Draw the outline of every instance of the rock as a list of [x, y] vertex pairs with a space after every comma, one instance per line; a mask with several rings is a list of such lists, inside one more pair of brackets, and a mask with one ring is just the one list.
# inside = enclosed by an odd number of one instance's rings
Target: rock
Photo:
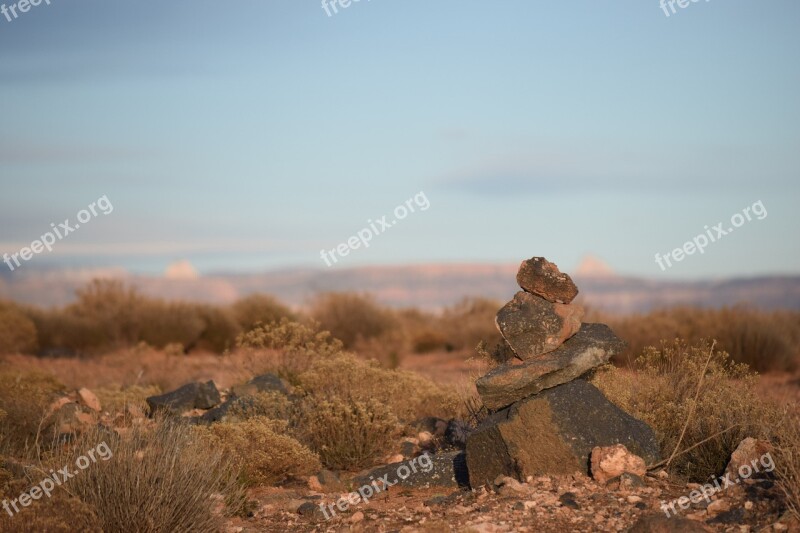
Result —
[[308, 487], [312, 492], [316, 492], [320, 493], [323, 492], [323, 488], [317, 476], [310, 476], [307, 482]]
[[416, 473], [410, 466], [411, 460], [387, 465], [374, 469], [356, 477], [353, 481], [353, 486], [358, 487], [369, 484], [374, 480], [385, 479], [393, 486], [421, 488], [440, 487], [456, 488], [461, 487], [468, 488], [469, 478], [467, 473], [464, 452], [458, 451], [438, 454], [427, 454], [427, 459], [422, 459], [423, 456], [416, 458]]
[[302, 516], [315, 520], [319, 520], [323, 518], [323, 514], [320, 508], [319, 504], [311, 502], [303, 502], [297, 509], [297, 513]]
[[707, 533], [711, 531], [699, 523], [679, 516], [673, 516], [668, 518], [663, 514], [651, 514], [642, 516], [637, 521], [628, 531], [628, 533]]
[[359, 511], [357, 511], [350, 517], [349, 522], [352, 523], [357, 523], [363, 521], [365, 516], [363, 512]]
[[93, 392], [86, 388], [80, 388], [77, 393], [81, 404], [96, 412], [101, 412], [101, 405], [99, 400]]
[[[741, 477], [745, 479], [750, 478], [764, 477], [765, 468], [770, 467], [774, 470], [774, 463], [770, 454], [773, 448], [769, 442], [748, 437], [742, 440], [732, 454], [729, 462], [725, 470], [725, 474], [730, 474], [730, 479], [734, 480]], [[755, 464], [762, 475], [758, 476], [754, 466]]]
[[494, 480], [493, 485], [494, 491], [503, 496], [517, 497], [527, 493], [524, 485], [517, 480], [511, 477], [500, 475]]
[[344, 490], [344, 486], [337, 474], [329, 470], [322, 469], [316, 476], [322, 486], [329, 492], [334, 492]]
[[76, 435], [81, 433], [95, 423], [95, 413], [87, 408], [73, 402], [71, 402], [64, 405], [53, 414], [48, 425], [52, 429], [55, 436]]
[[706, 510], [709, 515], [713, 517], [721, 513], [728, 512], [731, 508], [730, 503], [725, 498], [721, 498], [711, 502], [707, 507]]
[[171, 414], [178, 414], [191, 409], [210, 409], [220, 404], [221, 400], [220, 394], [212, 380], [205, 383], [196, 382], [185, 385], [174, 391], [162, 395], [150, 397], [146, 399], [151, 412], [151, 415], [157, 411], [163, 410]]
[[450, 446], [463, 450], [466, 446], [466, 441], [468, 436], [474, 430], [465, 422], [457, 419], [453, 419], [448, 422], [444, 435], [445, 443]]
[[496, 324], [501, 334], [518, 358], [522, 360], [533, 359], [556, 349], [565, 341], [579, 331], [584, 310], [580, 305], [552, 303], [538, 296], [521, 291], [497, 313]]
[[500, 409], [529, 396], [536, 394], [545, 389], [569, 382], [596, 367], [607, 363], [612, 356], [622, 351], [627, 344], [613, 333], [609, 327], [603, 324], [583, 324], [577, 334], [566, 341], [562, 346], [540, 358], [533, 359], [521, 364], [512, 365], [506, 364], [497, 367], [476, 381], [476, 387], [485, 406], [492, 410]]
[[592, 477], [600, 484], [605, 484], [610, 480], [626, 473], [642, 476], [646, 475], [646, 465], [644, 459], [629, 452], [627, 448], [621, 444], [604, 447], [595, 447], [592, 451], [590, 460]]
[[620, 476], [613, 478], [606, 483], [606, 486], [613, 490], [633, 490], [633, 489], [646, 487], [647, 485], [643, 477], [633, 474], [624, 471]]
[[569, 275], [560, 272], [557, 266], [542, 257], [534, 257], [521, 263], [516, 279], [520, 287], [527, 292], [544, 298], [551, 302], [569, 304], [579, 292]]
[[492, 482], [499, 475], [507, 475], [524, 481], [528, 475], [587, 473], [591, 451], [594, 447], [621, 444], [651, 464], [659, 460], [659, 447], [652, 429], [643, 422], [632, 417], [608, 401], [598, 389], [584, 380], [576, 380], [543, 392], [490, 415], [467, 439], [466, 455], [470, 484], [473, 489]]
[[290, 392], [288, 383], [275, 374], [267, 373], [253, 378], [244, 385], [238, 385], [232, 388], [232, 392], [237, 396], [245, 396], [254, 394], [258, 392], [278, 392], [287, 396]]
[[577, 510], [582, 507], [577, 503], [575, 494], [571, 492], [566, 492], [559, 497], [559, 501], [562, 505], [562, 506]]

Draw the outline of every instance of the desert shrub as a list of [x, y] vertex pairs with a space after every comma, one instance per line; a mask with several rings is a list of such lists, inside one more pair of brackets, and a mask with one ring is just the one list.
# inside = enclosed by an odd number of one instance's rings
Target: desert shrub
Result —
[[199, 439], [191, 426], [160, 421], [153, 427], [135, 426], [122, 438], [114, 438], [112, 434], [101, 428], [86, 432], [71, 446], [58, 449], [49, 461], [41, 466], [43, 471], [75, 463], [77, 457], [105, 442], [113, 453], [109, 460], [99, 459], [69, 481], [68, 490], [94, 509], [100, 520], [102, 530], [107, 533], [153, 533], [167, 531], [218, 531], [224, 528], [224, 514], [240, 511], [244, 501], [241, 487], [237, 480], [238, 471], [222, 450], [216, 449]]
[[291, 320], [296, 320], [295, 314], [286, 306], [273, 297], [265, 294], [253, 294], [237, 301], [230, 307], [236, 322], [243, 331], [249, 331], [261, 324], [267, 324], [279, 321], [284, 318]]
[[34, 323], [37, 331], [38, 344], [44, 354], [62, 353], [78, 355], [82, 354], [89, 350], [103, 346], [107, 341], [107, 337], [99, 325], [94, 322], [90, 317], [77, 316], [70, 311], [61, 309], [45, 310], [34, 309], [29, 312], [29, 316]]
[[211, 446], [224, 452], [241, 469], [243, 482], [250, 486], [261, 485], [269, 485], [281, 482], [292, 476], [307, 476], [317, 472], [321, 469], [318, 457], [305, 446], [287, 434], [287, 422], [263, 417], [254, 417], [240, 422], [226, 422], [195, 428], [198, 437]]
[[37, 331], [34, 322], [19, 308], [15, 305], [8, 303], [0, 302], [0, 353], [31, 353], [37, 349]]
[[195, 305], [180, 302], [172, 303], [166, 303], [161, 300], [142, 300], [131, 320], [137, 327], [130, 332], [132, 336], [124, 339], [125, 344], [130, 345], [142, 341], [153, 347], [161, 348], [169, 344], [179, 343], [185, 347], [196, 343], [200, 337], [206, 326]]
[[[138, 312], [146, 300], [134, 289], [126, 286], [121, 280], [94, 279], [86, 287], [76, 290], [77, 301], [65, 309], [66, 313], [88, 320], [94, 327], [95, 335], [99, 335], [99, 340], [102, 345], [118, 347], [133, 343], [137, 340], [140, 327]], [[89, 348], [97, 346], [85, 346]]]
[[[670, 467], [672, 471], [698, 482], [704, 482], [723, 471], [734, 449], [745, 437], [768, 438], [761, 424], [776, 417], [776, 412], [761, 401], [755, 389], [756, 376], [750, 373], [746, 365], [734, 363], [724, 351], [714, 350], [702, 385], [702, 389], [679, 451], [683, 450], [711, 436], [716, 437], [686, 453], [676, 456]], [[693, 404], [698, 384], [711, 349], [708, 341], [689, 346], [685, 341], [676, 340], [671, 343], [663, 343], [659, 349], [648, 347], [636, 361], [633, 370], [607, 369], [596, 374], [593, 381], [613, 403], [654, 427], [665, 460], [673, 452]]]
[[[262, 325], [240, 335], [237, 339], [237, 346], [251, 351], [252, 358], [251, 371], [254, 375], [269, 372], [273, 372], [295, 384], [298, 374], [308, 369], [315, 359], [328, 358], [340, 353], [343, 348], [342, 343], [326, 331], [320, 331], [313, 325], [306, 325], [283, 318], [278, 322]], [[271, 356], [265, 364], [262, 358], [254, 357], [267, 350], [271, 351]]]
[[228, 413], [230, 417], [237, 418], [242, 420], [255, 417], [264, 417], [275, 420], [289, 420], [292, 413], [292, 403], [286, 395], [282, 393], [274, 391], [264, 391], [244, 396], [236, 403], [231, 407]]
[[764, 312], [740, 306], [730, 308], [706, 309], [680, 307], [621, 317], [616, 316], [604, 317], [598, 314], [597, 319], [608, 323], [617, 334], [629, 343], [628, 349], [614, 358], [617, 364], [631, 365], [646, 346], [656, 346], [663, 340], [681, 338], [690, 343], [697, 343], [706, 337], [716, 338], [720, 349], [729, 353], [734, 361], [747, 364], [753, 369], [760, 372], [775, 370], [790, 370], [797, 367], [800, 350], [800, 313], [787, 311]]
[[311, 316], [326, 330], [343, 343], [346, 348], [353, 348], [358, 340], [366, 340], [378, 338], [388, 333], [398, 325], [396, 318], [391, 311], [378, 305], [371, 296], [348, 293], [325, 293], [318, 296], [311, 306]]
[[[197, 306], [197, 312], [204, 325], [201, 333], [195, 344], [199, 348], [209, 350], [218, 353], [222, 353], [226, 350], [233, 347], [236, 338], [241, 333], [242, 329], [231, 311], [227, 309], [206, 305], [201, 306]], [[188, 345], [187, 348], [192, 349], [194, 345]]]
[[502, 340], [495, 324], [495, 317], [502, 305], [492, 300], [481, 298], [467, 298], [445, 310], [440, 319], [441, 329], [448, 339], [447, 345], [449, 349], [463, 349], [472, 350], [482, 341], [490, 345], [495, 345]]
[[413, 351], [418, 354], [433, 352], [439, 350], [445, 350], [452, 347], [448, 340], [448, 338], [442, 333], [433, 329], [424, 329], [416, 334], [412, 340]]
[[378, 400], [372, 399], [364, 401], [349, 399], [344, 400], [336, 396], [326, 397], [308, 396], [301, 401], [293, 419], [294, 429], [299, 439], [317, 453], [326, 467], [339, 470], [359, 468], [370, 466], [375, 460], [391, 451], [395, 438], [399, 433], [398, 420], [386, 405]]
[[366, 402], [373, 399], [388, 407], [402, 421], [407, 422], [426, 416], [449, 416], [456, 413], [459, 403], [458, 395], [453, 391], [439, 387], [427, 378], [411, 372], [381, 368], [377, 362], [364, 360], [348, 354], [341, 354], [335, 357], [315, 360], [309, 369], [298, 377], [298, 384], [304, 391], [319, 397], [337, 397], [358, 402]]
[[800, 413], [795, 405], [795, 412], [787, 415], [781, 423], [768, 428], [767, 431], [774, 431], [776, 435], [773, 440], [774, 448], [774, 461], [776, 466], [775, 473], [778, 484], [785, 493], [787, 505], [796, 518], [800, 520]]
[[0, 410], [6, 414], [0, 426], [0, 451], [9, 455], [26, 456], [31, 452], [31, 448], [37, 440], [42, 422], [51, 403], [64, 388], [53, 376], [34, 372], [22, 373], [5, 370], [0, 370]]

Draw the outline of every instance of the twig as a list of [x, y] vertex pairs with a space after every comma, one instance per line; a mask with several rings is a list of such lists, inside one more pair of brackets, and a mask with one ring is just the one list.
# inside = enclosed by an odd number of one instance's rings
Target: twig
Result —
[[712, 343], [709, 355], [700, 376], [694, 400], [691, 406], [681, 433], [672, 454], [666, 462], [666, 467], [668, 467], [676, 455], [683, 439], [697, 404], [706, 372], [712, 357], [716, 343], [716, 339]]
[[[670, 459], [686, 453], [703, 444], [741, 425], [737, 423], [706, 438], [679, 452], [674, 454]], [[654, 464], [647, 467], [647, 470], [650, 471], [660, 468], [661, 466], [668, 465], [669, 460], [663, 460], [659, 462]]]

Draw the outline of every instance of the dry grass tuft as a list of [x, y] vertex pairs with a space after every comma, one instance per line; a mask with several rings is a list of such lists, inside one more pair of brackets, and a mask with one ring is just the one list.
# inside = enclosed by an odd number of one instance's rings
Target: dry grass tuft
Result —
[[69, 480], [64, 486], [70, 493], [93, 508], [99, 519], [103, 531], [107, 533], [153, 533], [167, 531], [218, 531], [223, 528], [225, 515], [240, 511], [244, 503], [243, 492], [237, 479], [239, 471], [224, 452], [199, 439], [190, 426], [160, 421], [153, 427], [135, 426], [120, 439], [101, 427], [85, 432], [72, 445], [58, 449], [41, 468], [42, 472], [68, 465], [74, 465], [77, 458], [105, 441], [114, 454], [107, 460], [100, 458]]
[[31, 453], [39, 437], [39, 433], [48, 408], [63, 389], [63, 385], [49, 375], [37, 372], [17, 372], [3, 369], [0, 373], [0, 409], [5, 415], [0, 428], [0, 452], [13, 456], [24, 457]]

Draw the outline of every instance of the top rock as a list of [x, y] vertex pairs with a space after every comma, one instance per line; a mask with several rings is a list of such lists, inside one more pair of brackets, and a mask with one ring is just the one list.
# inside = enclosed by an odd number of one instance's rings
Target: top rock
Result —
[[517, 275], [517, 282], [524, 291], [541, 297], [551, 302], [569, 304], [578, 293], [578, 289], [569, 275], [560, 272], [556, 264], [552, 263], [541, 257], [534, 257], [522, 262]]

